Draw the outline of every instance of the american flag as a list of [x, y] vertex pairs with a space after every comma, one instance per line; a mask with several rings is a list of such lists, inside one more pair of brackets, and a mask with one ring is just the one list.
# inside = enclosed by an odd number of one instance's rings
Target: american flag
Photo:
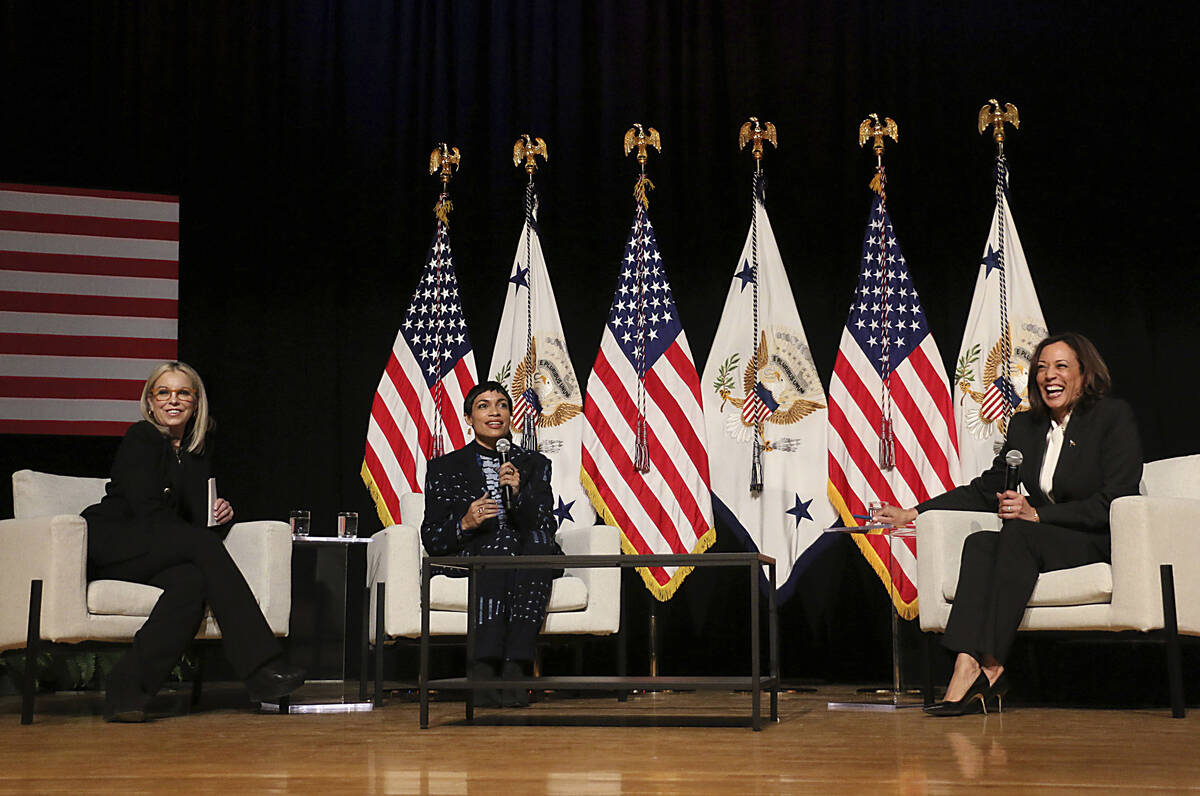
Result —
[[385, 527], [401, 522], [399, 500], [401, 494], [422, 491], [427, 461], [462, 446], [468, 440], [461, 410], [464, 397], [477, 382], [475, 362], [458, 291], [447, 226], [440, 220], [425, 266], [396, 338], [372, 405], [361, 475], [376, 504], [378, 514]]
[[[619, 527], [626, 554], [701, 553], [715, 541], [700, 383], [645, 207], [638, 203], [610, 313], [587, 387], [583, 441], [582, 479], [595, 508], [607, 524]], [[670, 599], [691, 568], [643, 568], [639, 570], [652, 595], [661, 600]]]
[[[855, 294], [839, 348], [830, 389], [829, 493], [847, 528], [861, 524], [853, 515], [867, 515], [867, 504], [874, 499], [907, 508], [955, 486], [961, 480], [951, 397], [946, 372], [892, 227], [882, 195], [875, 200], [864, 239], [862, 263]], [[899, 613], [910, 620], [917, 614], [915, 539], [895, 537], [889, 550], [887, 538], [881, 535], [855, 535], [855, 541], [888, 588]], [[882, 452], [890, 440], [895, 467], [881, 467]]]
[[178, 313], [179, 199], [174, 196], [24, 185], [0, 184], [0, 433], [65, 434], [119, 436], [140, 417], [139, 404], [144, 381], [156, 363], [177, 357]]

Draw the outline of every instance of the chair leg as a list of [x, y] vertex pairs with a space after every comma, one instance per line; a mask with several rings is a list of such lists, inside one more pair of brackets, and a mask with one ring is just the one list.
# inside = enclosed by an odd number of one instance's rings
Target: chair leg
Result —
[[1160, 569], [1164, 625], [1166, 640], [1167, 674], [1173, 718], [1184, 718], [1186, 714], [1182, 677], [1181, 655], [1177, 624], [1177, 617], [1172, 564], [1161, 564]]
[[33, 723], [36, 666], [39, 653], [41, 604], [42, 600], [43, 580], [31, 580], [27, 633], [26, 654], [20, 724], [27, 725]]

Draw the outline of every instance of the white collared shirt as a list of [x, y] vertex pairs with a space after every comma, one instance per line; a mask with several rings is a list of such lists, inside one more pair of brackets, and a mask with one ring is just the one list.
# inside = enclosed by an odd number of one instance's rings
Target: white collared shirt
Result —
[[1061, 424], [1051, 418], [1049, 430], [1046, 437], [1046, 448], [1039, 476], [1039, 487], [1051, 503], [1056, 502], [1053, 493], [1053, 479], [1064, 440], [1065, 430], [1070, 418], [1070, 413], [1068, 413]]

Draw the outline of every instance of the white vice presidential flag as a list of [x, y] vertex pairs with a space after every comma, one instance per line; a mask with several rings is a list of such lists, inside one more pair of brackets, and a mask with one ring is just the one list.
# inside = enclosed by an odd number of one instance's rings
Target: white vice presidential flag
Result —
[[959, 438], [959, 453], [963, 476], [970, 479], [990, 466], [1006, 437], [1009, 418], [1013, 413], [1029, 409], [1028, 390], [1031, 379], [1030, 358], [1038, 342], [1047, 335], [1047, 328], [1008, 202], [1008, 180], [1004, 158], [997, 158], [997, 184], [1005, 186], [998, 194], [990, 231], [978, 273], [973, 298], [954, 375], [955, 415]]
[[552, 461], [552, 482], [559, 528], [595, 525], [595, 513], [581, 486], [582, 393], [570, 359], [536, 224], [536, 199], [531, 197], [526, 222], [523, 227], [509, 278], [504, 309], [489, 370], [489, 377], [507, 386], [514, 402], [512, 424], [514, 441], [523, 447], [538, 450]]
[[[778, 599], [786, 600], [794, 590], [794, 574], [804, 570], [804, 555], [837, 516], [827, 497], [827, 399], [818, 375], [765, 207], [761, 179], [756, 175], [754, 219], [735, 272], [701, 382], [705, 395], [704, 406], [715, 518], [743, 538], [746, 545], [776, 559]], [[752, 472], [760, 477], [761, 489], [751, 493]]]

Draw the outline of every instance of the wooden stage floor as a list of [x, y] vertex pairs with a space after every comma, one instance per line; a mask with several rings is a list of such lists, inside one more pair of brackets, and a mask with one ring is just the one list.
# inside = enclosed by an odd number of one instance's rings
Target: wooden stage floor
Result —
[[551, 697], [524, 710], [480, 710], [475, 726], [463, 724], [463, 703], [447, 700], [431, 704], [431, 729], [419, 731], [417, 703], [405, 695], [394, 696], [383, 709], [367, 713], [281, 716], [253, 713], [240, 687], [222, 684], [207, 689], [199, 708], [187, 716], [184, 694], [162, 694], [152, 707], [167, 715], [143, 726], [104, 724], [97, 693], [42, 697], [34, 726], [19, 726], [17, 698], [0, 698], [0, 793], [168, 792], [173, 793], [555, 794], [796, 793], [847, 794], [870, 793], [941, 794], [985, 787], [991, 792], [1099, 793], [1126, 790], [1142, 793], [1200, 790], [1200, 710], [1179, 721], [1170, 718], [1168, 708], [1109, 710], [1014, 706], [1001, 715], [935, 719], [914, 708], [893, 712], [829, 712], [826, 702], [857, 698], [853, 686], [821, 687], [817, 693], [781, 693], [779, 722], [757, 733], [744, 726], [723, 726], [730, 715], [749, 716], [749, 694], [712, 692], [639, 694], [623, 705], [608, 697]]

